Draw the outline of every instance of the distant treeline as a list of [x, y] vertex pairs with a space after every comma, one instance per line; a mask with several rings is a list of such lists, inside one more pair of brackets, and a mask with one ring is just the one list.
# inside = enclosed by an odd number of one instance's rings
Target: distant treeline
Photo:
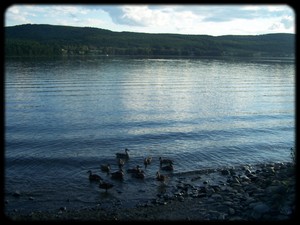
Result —
[[294, 57], [295, 51], [295, 35], [282, 33], [275, 34], [255, 35], [230, 35], [220, 36], [198, 35], [164, 34], [137, 33], [131, 32], [115, 32], [98, 28], [61, 26], [49, 25], [33, 25], [28, 24], [9, 27], [5, 27], [5, 56], [45, 56], [68, 55], [129, 55], [152, 56], [186, 56], [190, 57], [221, 56], [254, 57]]

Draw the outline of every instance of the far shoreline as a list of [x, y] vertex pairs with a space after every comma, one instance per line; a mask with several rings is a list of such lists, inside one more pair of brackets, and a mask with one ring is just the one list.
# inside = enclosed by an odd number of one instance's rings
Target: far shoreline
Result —
[[10, 56], [4, 55], [5, 59], [25, 59], [50, 58], [57, 59], [62, 58], [60, 59], [85, 58], [104, 58], [102, 59], [109, 58], [121, 58], [144, 59], [192, 59], [199, 60], [204, 59], [227, 60], [249, 60], [254, 61], [252, 60], [258, 61], [273, 60], [280, 61], [295, 62], [296, 58], [295, 57], [287, 56], [236, 56], [232, 55], [216, 56], [205, 55], [201, 56], [190, 56], [168, 55], [119, 55], [91, 54], [71, 54], [67, 55], [36, 55], [32, 56], [28, 55], [22, 56]]

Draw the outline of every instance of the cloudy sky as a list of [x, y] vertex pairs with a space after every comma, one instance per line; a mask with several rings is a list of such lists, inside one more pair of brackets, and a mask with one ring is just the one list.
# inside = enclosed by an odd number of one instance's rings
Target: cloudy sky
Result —
[[125, 31], [155, 33], [203, 34], [218, 36], [230, 34], [241, 35], [253, 35], [271, 33], [295, 33], [295, 14], [294, 9], [287, 5], [281, 4], [271, 5], [247, 5], [243, 4], [233, 5], [202, 5], [198, 4], [192, 5], [135, 5], [86, 5], [82, 4], [64, 5], [59, 4], [55, 5], [30, 5], [26, 4], [20, 5], [16, 4], [7, 8], [5, 12], [5, 26], [12, 26], [22, 24], [41, 24], [64, 25], [83, 27], [93, 27], [106, 29], [114, 31]]

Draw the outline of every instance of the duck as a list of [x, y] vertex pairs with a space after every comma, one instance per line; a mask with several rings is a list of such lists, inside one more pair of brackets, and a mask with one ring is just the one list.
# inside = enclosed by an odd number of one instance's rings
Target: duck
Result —
[[129, 151], [126, 147], [125, 149], [125, 153], [116, 153], [116, 157], [119, 158], [125, 159], [129, 159], [129, 156], [128, 151]]
[[106, 182], [102, 180], [101, 181], [99, 185], [99, 188], [104, 189], [106, 190], [106, 193], [108, 189], [112, 188], [113, 186], [114, 188], [114, 185], [108, 182]]
[[110, 164], [102, 164], [101, 166], [101, 170], [108, 173], [106, 174], [109, 174], [110, 170]]
[[136, 174], [137, 173], [142, 173], [145, 171], [141, 170], [141, 169], [139, 165], [138, 164], [135, 168], [127, 169], [127, 172], [130, 173]]
[[139, 179], [144, 179], [145, 177], [144, 171], [140, 171], [142, 172], [133, 173], [132, 176]]
[[116, 179], [122, 180], [124, 176], [124, 173], [122, 169], [119, 169], [118, 171], [111, 173], [111, 178]]
[[125, 161], [119, 158], [118, 161], [118, 163], [119, 169], [123, 168], [123, 167], [125, 163]]
[[160, 163], [160, 165], [165, 164], [173, 164], [173, 160], [169, 159], [164, 159], [161, 157], [159, 157]]
[[173, 171], [173, 169], [174, 169], [172, 164], [171, 164], [164, 166], [160, 166], [161, 171], [162, 170], [169, 171]]
[[100, 175], [95, 174], [94, 175], [90, 169], [87, 173], [89, 173], [89, 180], [92, 181], [99, 181], [103, 179], [99, 176]]
[[156, 179], [159, 181], [163, 181], [164, 182], [167, 178], [167, 176], [165, 175], [160, 174], [159, 170], [156, 174]]
[[151, 164], [152, 158], [153, 157], [148, 156], [150, 157], [148, 157], [144, 159], [144, 162], [145, 170], [147, 166]]

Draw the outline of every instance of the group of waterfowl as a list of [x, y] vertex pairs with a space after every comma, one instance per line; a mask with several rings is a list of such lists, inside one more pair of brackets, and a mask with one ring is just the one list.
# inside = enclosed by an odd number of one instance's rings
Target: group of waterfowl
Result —
[[[111, 172], [111, 168], [110, 164], [102, 164], [100, 167], [101, 171], [105, 172], [109, 175], [110, 173], [111, 178], [114, 179], [123, 180], [124, 176], [124, 172], [123, 167], [125, 163], [129, 158], [129, 154], [127, 153], [130, 151], [126, 148], [124, 153], [116, 153], [116, 156], [119, 170], [115, 171], [116, 172]], [[105, 181], [98, 175], [97, 174], [93, 174], [91, 170], [88, 171], [89, 175], [89, 180], [91, 181], [95, 181], [100, 182], [99, 187], [99, 188], [103, 189], [107, 190], [106, 191], [114, 186], [112, 183]], [[133, 168], [127, 169], [127, 173], [131, 174], [132, 176], [136, 178], [143, 179], [145, 178], [145, 174], [144, 172], [138, 164], [137, 166]], [[161, 157], [159, 157], [160, 165], [160, 170], [171, 171], [173, 170], [173, 160], [168, 159], [164, 159]], [[159, 170], [156, 174], [156, 179], [163, 182], [168, 178], [166, 175], [162, 175]], [[144, 168], [146, 169], [148, 165], [150, 165], [152, 161], [152, 158], [153, 157], [149, 156], [144, 159]]]

